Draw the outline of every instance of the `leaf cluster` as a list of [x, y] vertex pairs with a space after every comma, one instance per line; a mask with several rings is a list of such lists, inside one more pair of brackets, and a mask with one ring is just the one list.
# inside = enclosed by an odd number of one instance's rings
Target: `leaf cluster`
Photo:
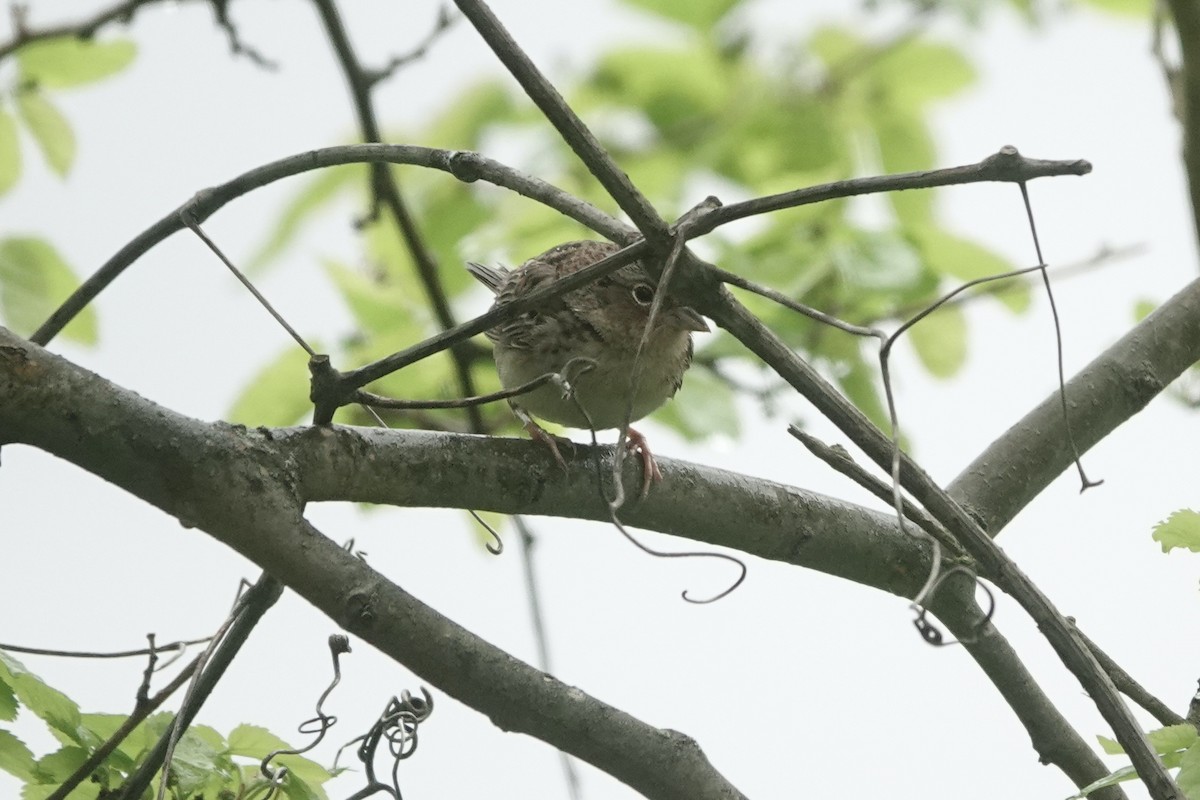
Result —
[[[22, 709], [40, 719], [60, 745], [58, 749], [39, 757], [7, 727], [0, 727], [0, 768], [25, 782], [21, 800], [43, 800], [52, 794], [125, 724], [126, 714], [84, 713], [71, 698], [46, 683], [11, 656], [0, 651], [0, 723], [13, 723]], [[261, 727], [240, 724], [225, 737], [209, 726], [190, 725], [177, 743], [171, 768], [167, 795], [174, 798], [243, 798], [266, 797], [271, 787], [259, 770], [259, 762], [274, 751], [290, 749], [290, 745]], [[116, 795], [124, 782], [142, 763], [174, 721], [170, 713], [153, 714], [137, 726], [90, 775], [70, 793], [71, 800], [102, 800]], [[322, 785], [335, 774], [305, 757], [289, 755], [272, 759], [273, 767], [287, 766], [287, 773], [279, 789], [280, 795], [293, 800], [327, 800]], [[157, 779], [146, 796], [153, 797], [158, 788]]]
[[[563, 92], [642, 191], [666, 214], [678, 214], [709, 191], [730, 198], [758, 195], [878, 171], [911, 171], [935, 167], [936, 147], [928, 116], [935, 104], [968, 89], [976, 75], [965, 53], [950, 44], [907, 33], [885, 40], [868, 40], [847, 29], [827, 27], [772, 54], [750, 28], [739, 26], [739, 0], [682, 3], [665, 0], [631, 0], [630, 4], [679, 31], [670, 41], [618, 46], [604, 54]], [[862, 202], [842, 200], [797, 209], [712, 234], [700, 246], [720, 264], [856, 324], [900, 321], [936, 299], [947, 285], [1013, 269], [1002, 256], [943, 227], [930, 191], [890, 194], [880, 220], [864, 223]], [[398, 176], [439, 265], [447, 295], [462, 308], [475, 290], [459, 265], [470, 258], [515, 264], [564, 240], [594, 236], [558, 214], [485, 186], [462, 187], [415, 170]], [[363, 253], [356, 259], [328, 259], [325, 268], [358, 328], [335, 345], [334, 360], [342, 368], [351, 368], [435, 332], [411, 259], [390, 222], [382, 216], [363, 225]], [[611, 212], [614, 204], [526, 101], [501, 83], [486, 82], [465, 90], [424, 130], [403, 138], [452, 149], [483, 149], [499, 138], [530, 155], [518, 165]], [[759, 369], [742, 349], [723, 334], [701, 343], [698, 364], [686, 379], [680, 402], [669, 405], [657, 418], [689, 438], [738, 432], [734, 394], [741, 389], [769, 398], [770, 378], [736, 384], [728, 376]], [[755, 298], [746, 298], [753, 311], [791, 345], [821, 364], [845, 393], [879, 424], [885, 421], [876, 375], [874, 347]], [[289, 351], [267, 366], [234, 406], [234, 418], [252, 424], [294, 424], [305, 411], [306, 380], [302, 356]], [[346, 168], [319, 175], [290, 202], [254, 263], [259, 267], [280, 257], [306, 221], [348, 192], [368, 203], [365, 168]], [[948, 305], [915, 327], [910, 339], [922, 363], [932, 374], [947, 378], [959, 371], [967, 356], [967, 320], [960, 306]], [[454, 393], [450, 358], [419, 363], [381, 382], [378, 392], [405, 397], [449, 398]], [[1013, 312], [1027, 308], [1030, 293], [1024, 284], [1008, 282], [991, 290]], [[473, 368], [480, 392], [496, 387], [495, 372], [481, 347]], [[400, 425], [430, 426], [427, 418], [395, 420]], [[502, 425], [508, 418], [499, 408], [487, 420]]]

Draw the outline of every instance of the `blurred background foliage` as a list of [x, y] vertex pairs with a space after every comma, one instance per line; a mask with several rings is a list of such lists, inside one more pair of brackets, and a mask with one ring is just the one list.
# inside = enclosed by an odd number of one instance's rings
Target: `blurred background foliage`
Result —
[[[971, 88], [977, 76], [967, 52], [925, 34], [921, 21], [936, 13], [957, 15], [968, 24], [981, 24], [984, 2], [914, 3], [915, 23], [884, 38], [867, 38], [845, 28], [821, 27], [786, 52], [765, 56], [754, 31], [740, 23], [739, 0], [626, 0], [627, 4], [678, 29], [668, 44], [616, 46], [559, 89], [639, 187], [665, 216], [672, 219], [711, 192], [727, 201], [870, 174], [941, 167], [929, 118], [932, 106]], [[901, 322], [958, 283], [1016, 268], [1001, 255], [942, 226], [932, 191], [889, 194], [886, 219], [864, 222], [851, 199], [783, 211], [713, 233], [697, 244], [700, 253], [729, 269], [858, 325]], [[447, 293], [462, 313], [465, 298], [482, 295], [460, 266], [469, 259], [516, 265], [560, 242], [597, 235], [537, 204], [490, 186], [460, 184], [424, 170], [396, 168], [396, 175], [439, 265]], [[425, 130], [393, 134], [393, 140], [488, 153], [498, 140], [525, 157], [510, 163], [616, 214], [615, 205], [510, 80], [499, 78], [466, 88]], [[389, 219], [382, 215], [363, 229], [364, 252], [325, 267], [360, 326], [334, 347], [334, 363], [347, 369], [406, 346], [435, 331], [412, 260]], [[668, 404], [653, 417], [690, 439], [737, 434], [736, 393], [756, 397], [770, 413], [776, 385], [729, 336], [704, 336], [677, 402]], [[851, 338], [752, 295], [742, 299], [778, 334], [816, 364], [877, 424], [887, 427], [878, 376], [876, 343]], [[339, 195], [354, 191], [368, 205], [366, 167], [347, 167], [322, 173], [296, 194], [253, 263], [265, 269], [288, 247], [308, 216], [322, 213]], [[306, 396], [303, 356], [289, 350], [267, 367], [232, 410], [235, 418], [248, 423], [291, 424], [302, 418], [306, 404], [280, 404], [276, 398]], [[949, 304], [908, 334], [922, 365], [935, 376], [952, 377], [967, 360], [968, 324], [962, 309]], [[378, 391], [400, 397], [447, 398], [457, 394], [450, 358], [442, 355], [380, 380]], [[985, 289], [1016, 314], [1030, 305], [1028, 284], [1014, 280]], [[393, 415], [389, 424], [464, 430], [465, 416]], [[499, 389], [493, 366], [481, 348], [472, 368], [479, 392]], [[507, 410], [499, 403], [483, 412], [491, 431], [515, 427]], [[1148, 2], [1095, 2], [1102, 9], [1148, 15]], [[1048, 10], [1015, 0], [1012, 4], [1032, 26]], [[368, 422], [363, 412], [350, 407], [342, 411], [348, 421]]]
[[[869, 174], [930, 169], [941, 165], [929, 115], [936, 104], [969, 90], [978, 78], [968, 52], [928, 33], [928, 22], [948, 16], [975, 27], [1001, 5], [1014, 9], [1031, 26], [1064, 7], [1027, 0], [898, 0], [865, 6], [908, 6], [907, 23], [889, 35], [867, 37], [845, 27], [820, 27], [782, 52], [768, 52], [738, 0], [623, 0], [651, 20], [676, 32], [661, 44], [617, 45], [559, 88], [635, 182], [665, 216], [674, 218], [710, 192], [728, 201]], [[719, 230], [695, 244], [700, 255], [856, 325], [900, 323], [958, 283], [1022, 266], [942, 225], [933, 191], [891, 193], [867, 215], [855, 200], [832, 201], [768, 215]], [[429, 170], [395, 168], [395, 176], [433, 256], [445, 291], [460, 318], [479, 306], [483, 292], [461, 267], [467, 259], [515, 265], [559, 242], [597, 235], [539, 205], [489, 185], [460, 183]], [[385, 210], [361, 224], [361, 252], [322, 257], [324, 270], [356, 324], [336, 341], [322, 343], [339, 369], [350, 369], [417, 342], [438, 330], [409, 251]], [[0, 96], [0, 195], [16, 187], [21, 171], [21, 127], [57, 174], [69, 172], [75, 148], [71, 126], [53, 104], [53, 95], [115, 75], [135, 58], [134, 44], [123, 40], [83, 41], [65, 38], [34, 43], [16, 51], [17, 78]], [[527, 99], [503, 77], [467, 87], [423, 130], [391, 132], [391, 140], [444, 148], [522, 153], [506, 161], [614, 213], [618, 210]], [[769, 413], [777, 386], [729, 336], [704, 336], [678, 402], [669, 404], [654, 417], [690, 439], [738, 432], [735, 394], [754, 396]], [[821, 368], [875, 422], [886, 428], [874, 343], [852, 338], [751, 295], [744, 301], [781, 337]], [[28, 334], [78, 282], [51, 244], [31, 234], [0, 239], [0, 313], [18, 332]], [[335, 202], [352, 195], [364, 209], [371, 207], [369, 166], [355, 165], [321, 171], [292, 197], [245, 268], [255, 276], [279, 263], [310, 219], [344, 207]], [[283, 426], [304, 420], [310, 408], [305, 354], [290, 346], [264, 367], [229, 410], [233, 421]], [[953, 303], [921, 322], [907, 335], [923, 367], [940, 378], [955, 375], [968, 357], [968, 319]], [[370, 388], [403, 398], [450, 398], [459, 394], [450, 357], [446, 353], [406, 368]], [[395, 412], [387, 417], [391, 425], [466, 430], [463, 412]], [[468, 352], [478, 392], [500, 388], [482, 336]], [[1028, 284], [1012, 280], [983, 289], [1015, 314], [1030, 305]], [[1148, 18], [1151, 0], [1089, 0], [1085, 5], [1107, 12]], [[503, 403], [482, 410], [487, 430], [500, 431], [516, 425]], [[90, 310], [65, 331], [79, 342], [94, 342], [97, 326]], [[364, 411], [352, 406], [341, 410], [339, 420], [374, 424]]]

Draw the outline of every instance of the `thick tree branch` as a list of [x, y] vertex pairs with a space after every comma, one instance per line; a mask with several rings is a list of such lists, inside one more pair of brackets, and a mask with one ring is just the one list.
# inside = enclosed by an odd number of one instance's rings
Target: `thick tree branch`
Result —
[[[285, 443], [296, 440], [361, 442], [357, 432], [320, 429], [278, 433], [190, 420], [120, 388], [0, 329], [0, 442], [26, 442], [69, 460], [179, 518], [185, 525], [199, 527], [255, 562], [337, 622], [444, 691], [481, 711], [502, 729], [531, 734], [614, 775], [648, 797], [678, 800], [742, 798], [742, 794], [711, 767], [694, 741], [678, 732], [655, 728], [554, 679], [475, 636], [411, 596], [311, 526], [302, 516], [303, 503]], [[504, 441], [463, 437], [482, 446]], [[400, 438], [399, 432], [371, 431]], [[428, 473], [421, 482], [433, 486]]]
[[[955, 576], [932, 599], [931, 608], [950, 629], [987, 676], [1026, 729], [1040, 762], [1058, 767], [1079, 787], [1086, 786], [1110, 773], [1108, 767], [1059, 712], [1043, 691], [1009, 642], [992, 623], [985, 623], [983, 613], [974, 600], [975, 583]], [[1119, 786], [1111, 786], [1090, 794], [1091, 800], [1122, 800], [1127, 796]]]
[[[1200, 278], [1186, 286], [1096, 358], [1066, 384], [1066, 396], [1075, 440], [1081, 452], [1085, 452], [1138, 412], [1200, 358]], [[948, 491], [994, 537], [1032, 500], [1072, 463], [1073, 455], [1065, 439], [1060, 397], [1054, 392], [988, 447], [950, 484]]]
[[[1067, 668], [1077, 677], [1125, 750], [1155, 800], [1171, 800], [1182, 797], [1176, 785], [1145, 738], [1138, 723], [1117, 692], [1112, 681], [1060, 613], [1034, 583], [1001, 551], [972, 517], [942, 489], [917, 463], [900, 453], [900, 484], [939, 522], [949, 530], [999, 587], [1016, 599], [1037, 624]], [[697, 307], [726, 329], [813, 404], [884, 470], [890, 472], [893, 449], [891, 438], [877, 429], [864, 415], [729, 294], [726, 289]]]
[[[200, 526], [275, 573], [344, 625], [342, 599], [320, 603], [311, 595], [334, 592], [342, 578], [323, 569], [324, 553], [280, 573], [279, 558], [306, 550], [309, 535], [280, 532], [274, 545], [255, 539], [257, 526], [273, 524], [270, 508], [287, 518], [305, 501], [352, 500], [414, 506], [451, 506], [608, 520], [608, 508], [597, 494], [591, 448], [579, 448], [565, 477], [548, 453], [527, 441], [433, 433], [333, 427], [249, 431], [239, 427], [186, 419], [117, 387], [0, 329], [0, 442], [24, 442], [60, 456], [178, 516], [185, 524]], [[663, 458], [658, 461], [668, 478], [646, 501], [626, 506], [629, 524], [731, 547], [762, 557], [817, 569], [903, 596], [912, 596], [929, 568], [927, 547], [900, 532], [891, 516], [795, 488]], [[1043, 758], [1061, 767], [1079, 786], [1105, 775], [1086, 745], [1046, 699], [1010, 649], [989, 628], [968, 649], [1012, 704]], [[525, 731], [598, 764], [562, 738], [553, 722], [527, 729], [514, 722], [496, 700], [474, 702], [437, 677], [444, 668], [430, 652], [420, 667], [406, 659], [407, 649], [393, 649], [367, 638], [441, 687], [491, 716], [501, 726]], [[978, 620], [973, 604], [947, 592], [935, 598], [932, 608], [962, 640], [974, 636]], [[640, 477], [630, 461], [624, 478], [634, 487]], [[453, 664], [464, 658], [460, 649], [439, 656]], [[503, 678], [479, 673], [472, 679], [494, 683]], [[382, 583], [371, 574], [369, 598]], [[498, 669], [509, 662], [488, 651]], [[611, 459], [611, 448], [598, 448], [601, 458]], [[361, 576], [345, 585], [360, 586], [369, 580]], [[418, 602], [401, 594], [404, 609]], [[602, 717], [616, 712], [597, 706]], [[438, 626], [454, 624], [435, 617]]]

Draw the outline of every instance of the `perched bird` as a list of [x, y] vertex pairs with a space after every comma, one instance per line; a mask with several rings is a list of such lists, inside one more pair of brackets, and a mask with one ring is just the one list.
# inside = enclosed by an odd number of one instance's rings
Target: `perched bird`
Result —
[[[641, 264], [636, 261], [584, 287], [554, 299], [486, 332], [494, 347], [494, 356], [502, 386], [511, 389], [549, 373], [560, 373], [571, 359], [586, 358], [595, 364], [571, 380], [574, 400], [553, 384], [547, 384], [509, 401], [532, 437], [547, 443], [561, 466], [566, 466], [553, 439], [529, 415], [570, 427], [603, 429], [618, 428], [626, 421], [635, 358], [656, 292], [656, 284]], [[694, 352], [690, 332], [710, 330], [699, 313], [668, 298], [663, 303], [643, 354], [629, 421], [639, 420], [666, 402], [679, 389]], [[468, 271], [496, 295], [494, 307], [500, 307], [544, 285], [605, 258], [621, 249], [613, 243], [586, 240], [563, 243], [533, 258], [514, 270], [469, 263]], [[644, 436], [630, 427], [627, 435], [630, 450], [640, 453], [644, 469], [643, 494], [652, 481], [662, 478]]]

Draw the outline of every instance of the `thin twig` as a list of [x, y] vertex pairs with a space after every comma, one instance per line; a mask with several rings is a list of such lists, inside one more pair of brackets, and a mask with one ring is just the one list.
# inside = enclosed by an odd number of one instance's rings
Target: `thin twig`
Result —
[[1061, 326], [1057, 308], [1041, 248], [1026, 182], [1018, 183], [1029, 223], [1031, 235], [1054, 325], [1058, 376], [1064, 427], [1067, 440], [1072, 452], [1081, 483], [1080, 492], [1101, 485], [1103, 480], [1095, 481], [1089, 480], [1083, 468], [1080, 452], [1075, 439], [1065, 391], [1066, 381]]
[[564, 392], [570, 391], [571, 383], [581, 375], [594, 368], [595, 360], [584, 357], [578, 357], [569, 360], [562, 368], [560, 372], [549, 372], [516, 387], [478, 396], [445, 400], [405, 400], [385, 397], [361, 390], [356, 391], [354, 401], [365, 406], [389, 409], [454, 409], [482, 405], [521, 396], [552, 382], [562, 385]]
[[596, 208], [549, 184], [473, 152], [445, 150], [408, 145], [361, 144], [332, 147], [308, 151], [255, 168], [223, 184], [200, 192], [177, 209], [173, 210], [127, 243], [65, 300], [29, 339], [44, 346], [128, 267], [154, 246], [186, 227], [180, 215], [186, 209], [197, 223], [201, 223], [229, 202], [253, 190], [290, 176], [317, 169], [353, 163], [383, 162], [419, 166], [444, 171], [467, 183], [483, 180], [535, 200], [614, 240], [630, 240], [630, 228]]
[[[801, 442], [810, 452], [836, 471], [850, 479], [881, 501], [890, 504], [894, 503], [894, 488], [873, 475], [855, 461], [843, 447], [828, 445], [795, 425], [790, 425], [787, 432]], [[959, 543], [921, 508], [910, 501], [903, 501], [901, 507], [903, 512], [908, 519], [932, 536], [937, 537], [942, 546], [958, 557], [965, 556]]]
[[[145, 656], [151, 652], [150, 648], [142, 648], [134, 650], [114, 651], [74, 651], [39, 648], [4, 643], [0, 643], [0, 650], [36, 655], [72, 658], [103, 659], [113, 659]], [[155, 647], [154, 652], [161, 653], [179, 650], [192, 646], [209, 642], [212, 637], [205, 637], [197, 639], [178, 641]]]
[[456, 4], [492, 50], [571, 148], [643, 235], [657, 246], [665, 242], [669, 233], [667, 224], [607, 152], [570, 106], [521, 49], [483, 0], [455, 0]]
[[204, 231], [189, 212], [185, 209], [180, 213], [183, 221], [219, 259], [254, 297], [259, 303], [276, 321], [301, 347], [311, 357], [317, 355], [315, 351], [296, 330], [274, 307], [244, 274], [233, 263]]
[[[1075, 632], [1107, 672], [1118, 690], [1136, 703], [1157, 720], [1161, 725], [1168, 726], [1185, 723], [1184, 717], [1178, 714], [1146, 689], [1093, 641], [1082, 632], [1076, 623]], [[1068, 618], [1068, 621], [1074, 624], [1074, 618]]]
[[[512, 519], [521, 543], [521, 559], [531, 622], [538, 652], [538, 667], [548, 674], [552, 672], [549, 644], [539, 586], [537, 579], [534, 552], [537, 541], [533, 531], [522, 515], [513, 515]], [[572, 758], [566, 752], [558, 750], [559, 757], [570, 800], [581, 800], [581, 791], [579, 777]]]
[[138, 8], [161, 0], [124, 0], [81, 21], [37, 28], [30, 27], [26, 21], [27, 7], [22, 5], [12, 5], [11, 10], [15, 34], [11, 40], [0, 44], [0, 61], [23, 46], [34, 42], [64, 37], [73, 37], [83, 39], [91, 39], [98, 29], [111, 22], [129, 23]]
[[425, 57], [431, 48], [460, 18], [452, 13], [448, 7], [443, 6], [439, 11], [433, 27], [420, 42], [406, 53], [392, 57], [385, 66], [376, 70], [364, 71], [364, 76], [372, 86], [388, 79], [399, 69]]
[[[400, 232], [401, 238], [411, 257], [418, 277], [437, 322], [443, 331], [455, 327], [457, 322], [449, 302], [435, 259], [402, 194], [398, 180], [386, 164], [376, 163], [371, 166], [370, 185], [375, 203], [387, 209]], [[367, 73], [354, 50], [344, 25], [333, 0], [314, 0], [337, 59], [347, 79], [363, 142], [379, 143], [383, 140], [371, 94], [377, 79]], [[451, 347], [450, 355], [460, 393], [469, 397], [476, 393], [471, 367], [470, 353], [462, 348]], [[474, 432], [483, 433], [483, 420], [475, 406], [465, 406], [470, 426]]]
[[760, 214], [836, 199], [877, 193], [985, 182], [1022, 182], [1037, 178], [1072, 175], [1079, 176], [1091, 173], [1091, 164], [1085, 160], [1046, 160], [1025, 158], [1012, 146], [1005, 146], [996, 153], [975, 164], [940, 169], [843, 180], [726, 205], [713, 211], [696, 224], [691, 232], [692, 237], [705, 234], [729, 222]]

